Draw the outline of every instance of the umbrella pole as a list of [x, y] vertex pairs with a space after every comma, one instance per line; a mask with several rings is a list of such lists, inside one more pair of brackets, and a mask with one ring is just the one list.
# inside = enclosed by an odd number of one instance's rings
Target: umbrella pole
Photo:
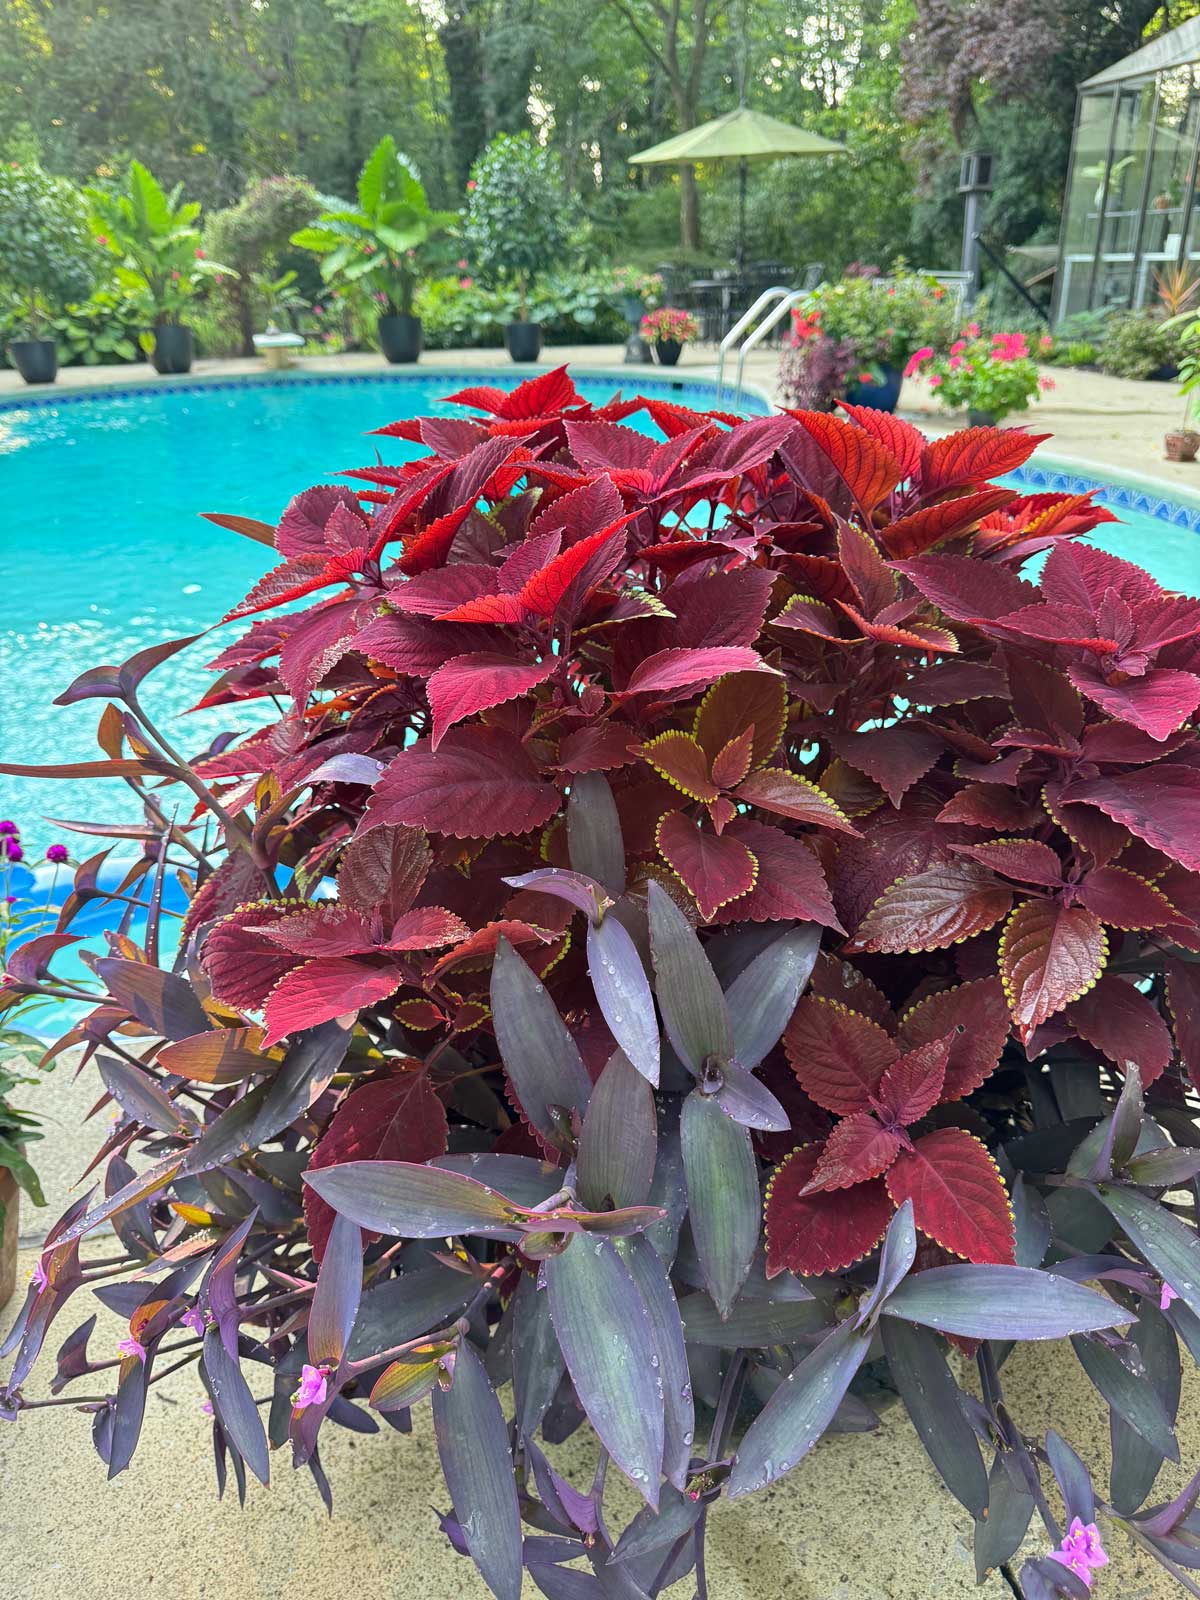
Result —
[[739, 272], [743, 270], [745, 262], [746, 200], [747, 191], [748, 164], [744, 158], [739, 164], [738, 238], [736, 260], [736, 265]]

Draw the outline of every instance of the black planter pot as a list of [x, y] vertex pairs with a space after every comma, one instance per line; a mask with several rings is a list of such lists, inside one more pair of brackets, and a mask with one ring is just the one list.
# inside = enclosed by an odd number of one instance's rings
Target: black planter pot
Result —
[[154, 368], [160, 375], [183, 374], [189, 372], [193, 362], [194, 350], [192, 330], [188, 326], [177, 324], [165, 324], [155, 327], [155, 343], [151, 358]]
[[15, 367], [27, 384], [46, 384], [55, 382], [58, 366], [56, 345], [53, 340], [30, 339], [15, 341], [8, 346], [8, 354]]
[[890, 413], [894, 412], [898, 403], [903, 379], [902, 368], [886, 363], [879, 363], [880, 381], [872, 383], [853, 382], [847, 385], [845, 398], [849, 403]]
[[994, 426], [1002, 419], [990, 411], [968, 408], [968, 425], [971, 427]]
[[525, 321], [508, 324], [505, 329], [505, 343], [511, 358], [515, 362], [535, 362], [539, 357], [542, 346], [542, 335], [539, 323]]
[[671, 339], [656, 340], [654, 348], [659, 364], [666, 366], [673, 366], [677, 364], [684, 345], [679, 341]]
[[423, 348], [423, 332], [421, 320], [415, 316], [396, 314], [385, 314], [378, 317], [377, 328], [380, 347], [388, 362], [392, 364], [412, 364], [418, 360]]

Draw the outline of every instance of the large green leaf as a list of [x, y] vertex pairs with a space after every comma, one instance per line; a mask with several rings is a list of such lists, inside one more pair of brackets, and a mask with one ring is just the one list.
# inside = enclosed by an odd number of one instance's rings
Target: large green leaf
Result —
[[381, 139], [362, 167], [357, 183], [357, 197], [363, 212], [372, 215], [378, 210], [387, 188], [389, 177], [389, 170], [396, 162], [396, 147], [394, 137], [389, 134]]

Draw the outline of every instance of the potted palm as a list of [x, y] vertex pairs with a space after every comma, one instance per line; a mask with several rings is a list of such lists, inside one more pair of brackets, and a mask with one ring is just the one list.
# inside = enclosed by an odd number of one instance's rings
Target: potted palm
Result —
[[61, 313], [67, 303], [86, 300], [95, 280], [95, 250], [86, 227], [86, 210], [76, 188], [66, 180], [48, 175], [37, 166], [15, 163], [0, 168], [0, 283], [17, 309], [17, 327], [23, 335], [8, 344], [8, 355], [26, 383], [53, 383], [57, 374], [57, 348], [50, 319]]
[[1200, 448], [1200, 434], [1191, 425], [1194, 413], [1194, 392], [1200, 385], [1200, 313], [1191, 309], [1168, 319], [1162, 326], [1166, 328], [1179, 328], [1179, 380], [1184, 409], [1180, 428], [1166, 432], [1164, 440], [1164, 453], [1167, 460], [1182, 462], [1194, 461]]
[[466, 231], [472, 258], [483, 281], [514, 286], [518, 297], [518, 321], [506, 325], [505, 340], [510, 356], [516, 362], [536, 361], [541, 351], [541, 327], [529, 317], [529, 295], [536, 278], [548, 270], [565, 249], [567, 237], [567, 201], [551, 153], [526, 134], [498, 134], [476, 162], [468, 186], [469, 195]]
[[381, 350], [391, 364], [407, 364], [418, 360], [423, 344], [421, 322], [412, 309], [425, 245], [457, 219], [454, 212], [432, 210], [418, 173], [389, 134], [379, 142], [361, 171], [357, 184], [358, 208], [337, 206], [322, 212], [315, 223], [292, 234], [291, 244], [319, 255], [323, 280], [369, 288], [381, 308], [377, 324]]
[[209, 259], [201, 245], [201, 235], [196, 223], [201, 211], [200, 202], [183, 201], [180, 184], [167, 193], [143, 164], [132, 160], [123, 190], [111, 191], [94, 187], [85, 190], [92, 207], [92, 226], [98, 241], [117, 258], [117, 284], [139, 296], [153, 324], [153, 334], [143, 335], [143, 342], [159, 375], [185, 373], [190, 370], [194, 354], [192, 332], [182, 319], [186, 307], [204, 281], [221, 275], [236, 276], [234, 269]]

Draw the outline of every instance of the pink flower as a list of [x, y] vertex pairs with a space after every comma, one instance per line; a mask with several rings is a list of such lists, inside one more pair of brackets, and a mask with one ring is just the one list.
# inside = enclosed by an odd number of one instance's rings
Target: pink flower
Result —
[[212, 1417], [213, 1413], [213, 1406], [211, 1400], [206, 1400], [201, 1403], [201, 1410], [204, 1415]]
[[959, 355], [967, 346], [967, 341], [964, 339], [959, 339], [950, 346], [950, 353], [952, 356]]
[[1062, 1549], [1049, 1552], [1049, 1559], [1063, 1565], [1080, 1577], [1086, 1586], [1091, 1588], [1091, 1577], [1089, 1565], [1079, 1556]]
[[961, 355], [955, 354], [949, 358], [948, 366], [951, 371], [956, 371], [963, 363]]
[[469, 192], [473, 192], [477, 189], [477, 184], [475, 180], [469, 180], [466, 185], [467, 191]]
[[467, 291], [473, 287], [474, 280], [468, 276], [464, 276], [459, 281], [459, 287]]
[[971, 338], [979, 338], [981, 330], [977, 321], [972, 321], [963, 330], [964, 334]]
[[96, 235], [97, 243], [104, 247], [108, 245], [109, 241], [107, 236], [103, 234]]
[[192, 1307], [187, 1310], [180, 1319], [180, 1325], [189, 1329], [197, 1335], [203, 1335], [206, 1327], [205, 1319], [198, 1307]]
[[460, 258], [456, 264], [457, 267], [460, 272], [465, 272], [468, 268], [468, 261], [464, 258]]
[[1094, 1522], [1084, 1525], [1077, 1515], [1072, 1521], [1062, 1544], [1064, 1550], [1070, 1549], [1074, 1553], [1082, 1557], [1091, 1568], [1103, 1567], [1109, 1563], [1109, 1558], [1103, 1549], [1098, 1528]]
[[0, 835], [18, 836], [19, 832], [17, 824], [10, 819], [0, 820]]
[[1053, 338], [1047, 334], [1041, 336], [1039, 340], [1039, 348], [1044, 351], [1050, 350], [1053, 346]]
[[868, 371], [863, 371], [858, 374], [857, 380], [858, 384], [872, 386], [875, 384], [875, 379], [872, 373]]
[[932, 347], [926, 346], [913, 353], [904, 369], [904, 377], [911, 377], [915, 375], [923, 362], [933, 357], [934, 351]]
[[67, 862], [69, 855], [67, 847], [59, 842], [49, 846], [46, 851], [46, 859], [50, 862], [57, 865]]
[[300, 1410], [314, 1404], [318, 1405], [323, 1404], [327, 1396], [328, 1388], [327, 1382], [329, 1369], [305, 1364], [302, 1369], [301, 1380], [298, 1388], [292, 1398], [294, 1408]]
[[324, 309], [322, 305], [318, 304], [314, 304], [312, 308], [314, 314], [320, 316], [324, 314]]
[[203, 249], [198, 246], [195, 250], [195, 259], [205, 259], [205, 253]]
[[1043, 391], [1052, 391], [1056, 386], [1055, 380], [1048, 376], [1044, 375], [1039, 378], [1039, 388]]
[[1162, 1287], [1159, 1304], [1159, 1309], [1164, 1311], [1179, 1297], [1172, 1287], [1164, 1279]]
[[117, 1347], [120, 1354], [124, 1357], [136, 1357], [144, 1366], [147, 1356], [145, 1346], [136, 1338], [131, 1336], [121, 1341]]
[[933, 374], [929, 380], [930, 387], [935, 388], [941, 386], [943, 380], [941, 376], [937, 374]]
[[181, 275], [179, 271], [173, 270], [171, 275], [172, 281], [177, 282], [181, 280]]
[[39, 1293], [48, 1287], [49, 1279], [43, 1262], [40, 1257], [32, 1269], [31, 1280], [33, 1285]]

